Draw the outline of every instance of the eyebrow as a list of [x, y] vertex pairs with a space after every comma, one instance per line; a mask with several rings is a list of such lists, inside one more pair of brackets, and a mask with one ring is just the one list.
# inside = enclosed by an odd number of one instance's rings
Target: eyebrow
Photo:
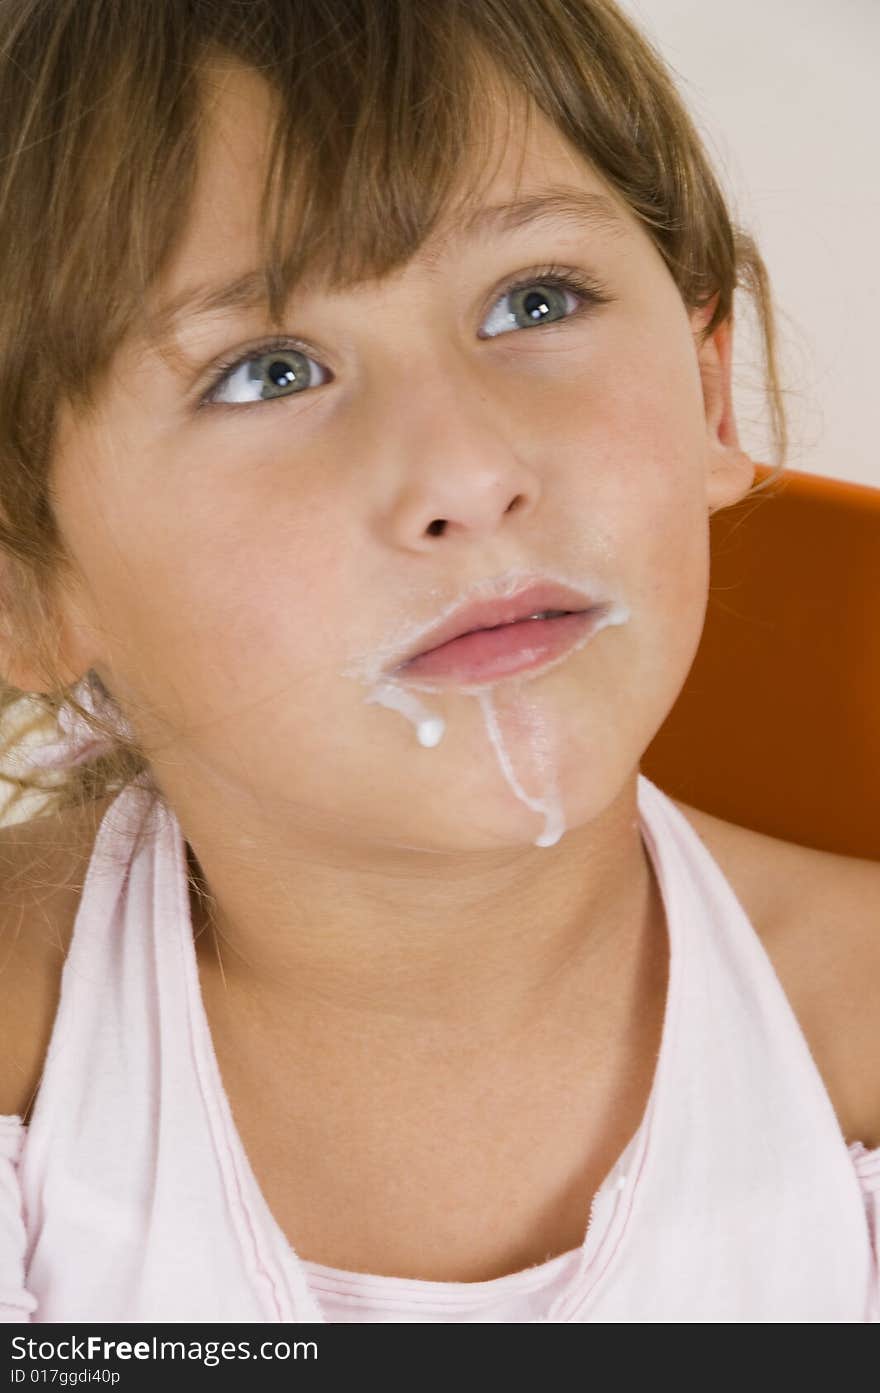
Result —
[[[597, 231], [618, 235], [627, 233], [627, 225], [612, 200], [606, 195], [563, 185], [503, 203], [478, 208], [459, 222], [445, 240], [444, 245], [491, 235], [509, 235], [527, 226], [551, 222], [570, 226], [576, 231]], [[251, 269], [221, 285], [198, 285], [184, 290], [156, 310], [153, 317], [160, 339], [165, 339], [181, 322], [221, 312], [256, 308], [265, 301], [265, 280], [262, 270]], [[416, 259], [433, 269], [440, 254], [423, 251]]]
[[609, 196], [568, 186], [558, 186], [548, 190], [504, 203], [479, 208], [464, 221], [458, 236], [471, 237], [485, 233], [505, 234], [535, 222], [553, 220], [569, 223], [579, 230], [595, 230], [621, 233], [627, 229], [622, 216]]

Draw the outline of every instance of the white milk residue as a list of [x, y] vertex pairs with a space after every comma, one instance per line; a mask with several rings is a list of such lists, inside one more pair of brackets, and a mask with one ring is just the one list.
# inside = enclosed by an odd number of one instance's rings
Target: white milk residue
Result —
[[553, 761], [547, 719], [537, 708], [520, 699], [515, 701], [513, 713], [519, 727], [530, 725], [530, 748], [543, 781], [545, 795], [540, 799], [529, 797], [517, 779], [504, 743], [492, 692], [482, 690], [476, 694], [482, 710], [485, 726], [505, 779], [518, 799], [545, 817], [544, 830], [533, 844], [540, 847], [548, 847], [556, 844], [566, 830], [556, 767]]
[[445, 718], [439, 715], [432, 715], [418, 699], [409, 691], [390, 682], [385, 682], [376, 687], [364, 700], [365, 704], [376, 703], [397, 711], [404, 715], [415, 725], [417, 738], [420, 745], [427, 748], [435, 747], [441, 740], [446, 728]]
[[[439, 688], [427, 681], [409, 679], [405, 685], [387, 675], [373, 676], [375, 659], [368, 665], [362, 663], [346, 669], [343, 675], [359, 677], [371, 686], [364, 703], [381, 705], [402, 715], [414, 725], [417, 742], [424, 748], [437, 748], [446, 730], [446, 720], [413, 695], [415, 690], [431, 693], [448, 692], [474, 696], [480, 708], [486, 733], [502, 774], [517, 799], [544, 818], [544, 828], [532, 845], [545, 848], [555, 845], [565, 833], [565, 819], [558, 778], [559, 742], [553, 743], [548, 719], [535, 700], [527, 701], [522, 694], [523, 685], [551, 670], [585, 645], [604, 627], [625, 624], [631, 616], [627, 606], [612, 601], [591, 631], [562, 654], [536, 670], [478, 684]], [[529, 796], [517, 775], [502, 725], [510, 727], [521, 759], [530, 759], [541, 786], [541, 796]], [[498, 687], [505, 682], [503, 703], [507, 719], [500, 721]]]

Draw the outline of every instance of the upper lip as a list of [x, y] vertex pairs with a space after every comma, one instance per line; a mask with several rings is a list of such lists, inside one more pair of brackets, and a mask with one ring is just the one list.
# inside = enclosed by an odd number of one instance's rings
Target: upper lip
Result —
[[396, 667], [402, 667], [416, 657], [428, 652], [470, 632], [515, 622], [546, 610], [562, 610], [572, 612], [582, 612], [595, 607], [596, 602], [582, 592], [550, 581], [531, 584], [517, 593], [501, 599], [472, 602], [459, 608], [444, 621], [422, 636], [417, 646], [397, 661]]

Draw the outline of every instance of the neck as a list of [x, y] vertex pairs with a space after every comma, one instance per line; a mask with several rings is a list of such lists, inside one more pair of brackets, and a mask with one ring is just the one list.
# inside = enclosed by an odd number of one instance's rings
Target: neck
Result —
[[602, 818], [602, 855], [598, 856], [595, 825], [573, 831], [554, 848], [519, 850], [505, 858], [458, 860], [441, 856], [394, 873], [372, 857], [368, 867], [292, 863], [282, 877], [238, 880], [220, 858], [213, 876], [190, 849], [194, 878], [190, 904], [202, 982], [227, 1015], [301, 1049], [308, 1037], [325, 1045], [332, 1033], [335, 1051], [372, 1049], [404, 1054], [418, 1044], [447, 1049], [452, 1040], [467, 1040], [471, 1046], [524, 1039], [540, 1024], [574, 1012], [592, 1039], [601, 1040], [619, 1020], [626, 992], [666, 931], [663, 903], [632, 805], [621, 805]]

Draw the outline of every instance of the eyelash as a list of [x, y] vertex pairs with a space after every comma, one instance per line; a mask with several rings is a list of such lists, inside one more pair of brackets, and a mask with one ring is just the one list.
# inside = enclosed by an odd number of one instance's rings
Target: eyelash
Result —
[[[552, 322], [548, 327], [562, 327], [599, 305], [610, 303], [614, 299], [598, 281], [575, 269], [549, 264], [502, 286], [490, 305], [490, 310], [504, 297], [538, 283], [570, 291], [584, 302], [562, 320]], [[197, 403], [197, 409], [216, 407], [235, 411], [292, 399], [283, 396], [245, 403], [212, 402], [210, 398], [219, 388], [227, 376], [249, 361], [276, 351], [293, 349], [310, 357], [316, 357], [304, 341], [283, 337], [277, 337], [251, 347], [243, 353], [218, 363], [210, 381]], [[486, 338], [505, 337], [499, 333]]]

